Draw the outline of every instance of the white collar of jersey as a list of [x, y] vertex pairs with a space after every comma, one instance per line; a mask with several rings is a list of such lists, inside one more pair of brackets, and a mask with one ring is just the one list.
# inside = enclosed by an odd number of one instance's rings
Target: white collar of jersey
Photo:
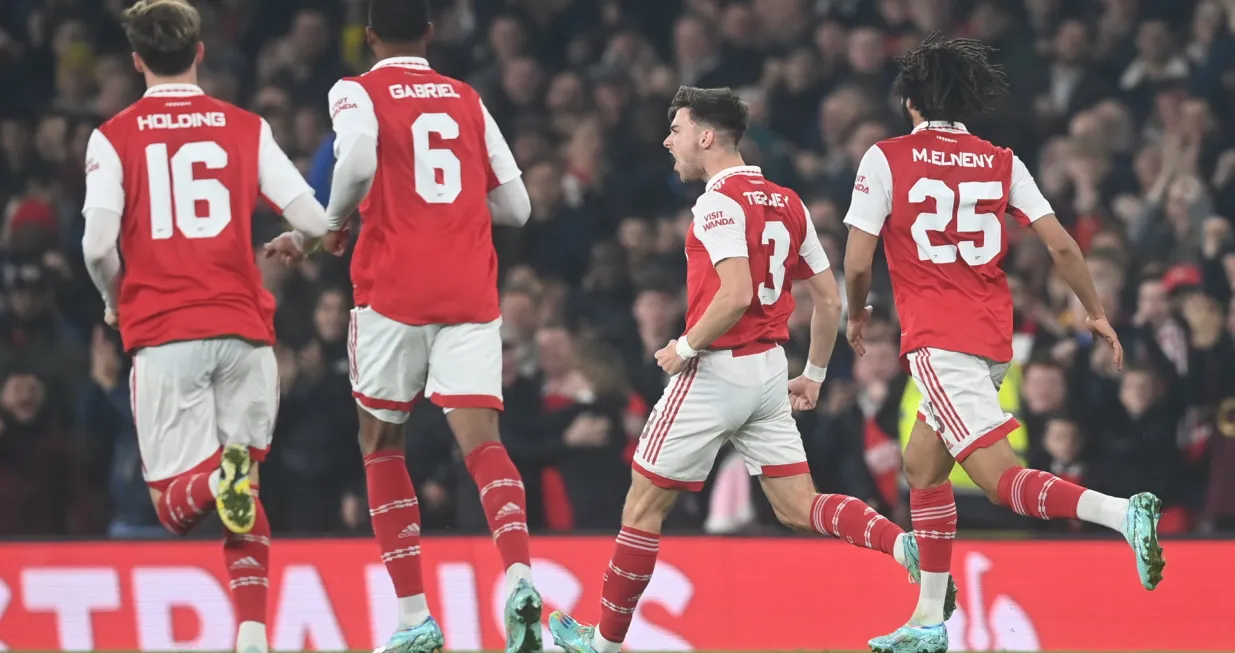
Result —
[[967, 129], [964, 124], [959, 122], [939, 121], [924, 121], [913, 128], [912, 133], [916, 133], [922, 130], [929, 129], [968, 133]]
[[712, 190], [725, 179], [730, 176], [737, 175], [761, 175], [761, 169], [757, 166], [734, 166], [725, 169], [719, 172], [708, 181], [706, 187], [708, 191]]
[[149, 87], [142, 97], [161, 96], [184, 96], [201, 95], [205, 93], [198, 85], [185, 83], [166, 83]]
[[392, 66], [423, 70], [429, 70], [430, 67], [426, 59], [419, 57], [412, 57], [392, 57], [384, 59], [376, 63], [371, 70], [376, 70], [380, 68]]

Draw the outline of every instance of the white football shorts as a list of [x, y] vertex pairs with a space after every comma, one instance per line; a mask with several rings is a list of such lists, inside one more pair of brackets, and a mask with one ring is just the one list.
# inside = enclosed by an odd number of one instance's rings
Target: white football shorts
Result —
[[1009, 362], [998, 362], [979, 356], [934, 348], [924, 348], [907, 353], [910, 373], [922, 396], [918, 417], [935, 430], [952, 455], [959, 463], [976, 449], [983, 448], [1005, 437], [1019, 426], [1017, 419], [1002, 409], [997, 393], [1010, 366]]
[[140, 349], [134, 354], [130, 378], [130, 398], [147, 485], [162, 489], [178, 476], [190, 472], [208, 471], [217, 467], [223, 444], [247, 445], [254, 460], [263, 461], [270, 445], [279, 405], [279, 378], [276, 357], [271, 347], [231, 338], [174, 342]]
[[358, 307], [351, 310], [348, 338], [349, 368], [354, 398], [363, 409], [384, 422], [400, 424], [405, 422], [413, 405], [422, 395], [448, 412], [457, 408], [482, 408], [503, 409], [501, 375], [502, 367], [501, 318], [487, 323], [408, 325], [379, 314], [370, 307]]
[[730, 351], [704, 351], [688, 363], [684, 371], [674, 376], [654, 408], [640, 437], [632, 467], [657, 485], [669, 489], [696, 491], [701, 489], [713, 466], [720, 447], [730, 441], [743, 457], [750, 474], [777, 477], [809, 472], [801, 437], [791, 413], [788, 397], [788, 367], [784, 350], [777, 345], [769, 349], [747, 354]]

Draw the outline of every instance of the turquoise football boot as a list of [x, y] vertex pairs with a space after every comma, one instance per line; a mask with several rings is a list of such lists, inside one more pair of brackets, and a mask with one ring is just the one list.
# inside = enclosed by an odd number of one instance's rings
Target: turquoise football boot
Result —
[[931, 626], [919, 626], [907, 625], [903, 626], [891, 634], [871, 639], [868, 643], [871, 650], [876, 653], [946, 653], [949, 645], [947, 628], [942, 624]]
[[393, 634], [384, 645], [376, 649], [374, 653], [440, 653], [444, 645], [444, 636], [434, 617], [430, 617], [418, 625], [400, 629]]
[[540, 621], [543, 605], [542, 598], [529, 581], [521, 578], [505, 604], [506, 653], [540, 653], [543, 649], [543, 638]]
[[[915, 535], [911, 532], [906, 534], [904, 544], [905, 565], [910, 575], [911, 582], [919, 585], [921, 581], [920, 560], [920, 555]], [[950, 618], [956, 609], [958, 589], [953, 579], [949, 575], [949, 582], [943, 608], [943, 618], [945, 622]]]
[[1143, 588], [1153, 591], [1162, 580], [1165, 560], [1158, 538], [1158, 524], [1161, 514], [1161, 500], [1151, 493], [1140, 493], [1131, 497], [1123, 526], [1123, 534], [1126, 540], [1132, 547], [1136, 556], [1138, 575]]
[[580, 623], [565, 613], [557, 611], [551, 614], [548, 621], [551, 634], [555, 643], [567, 653], [598, 653], [592, 644], [595, 633], [596, 627]]

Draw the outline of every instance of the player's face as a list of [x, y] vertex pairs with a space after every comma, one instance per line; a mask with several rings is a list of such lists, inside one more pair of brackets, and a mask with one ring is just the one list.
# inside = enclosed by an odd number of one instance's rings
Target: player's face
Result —
[[670, 125], [670, 132], [662, 144], [669, 150], [675, 161], [674, 169], [683, 181], [687, 182], [706, 179], [706, 174], [699, 161], [702, 150], [701, 141], [701, 130], [697, 124], [690, 119], [690, 113], [688, 109], [678, 109]]

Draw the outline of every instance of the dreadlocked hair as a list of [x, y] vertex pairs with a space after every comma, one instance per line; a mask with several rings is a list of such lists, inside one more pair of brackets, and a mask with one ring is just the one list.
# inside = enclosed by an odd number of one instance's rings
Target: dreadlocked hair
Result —
[[934, 32], [927, 37], [919, 47], [896, 59], [899, 71], [894, 88], [900, 97], [907, 99], [924, 120], [934, 121], [961, 122], [991, 111], [997, 102], [1008, 90], [1008, 82], [1001, 65], [991, 64], [988, 57], [996, 49], [975, 39], [955, 39], [945, 40], [939, 32]]

